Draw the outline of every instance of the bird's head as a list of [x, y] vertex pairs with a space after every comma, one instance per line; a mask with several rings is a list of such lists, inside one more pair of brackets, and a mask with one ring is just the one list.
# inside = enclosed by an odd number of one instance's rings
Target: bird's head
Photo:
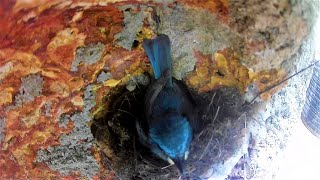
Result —
[[185, 162], [188, 156], [188, 152], [192, 137], [192, 129], [186, 117], [179, 115], [172, 115], [163, 120], [159, 121], [149, 130], [149, 134], [151, 139], [166, 156], [169, 163], [174, 163], [182, 174], [186, 173], [185, 172]]

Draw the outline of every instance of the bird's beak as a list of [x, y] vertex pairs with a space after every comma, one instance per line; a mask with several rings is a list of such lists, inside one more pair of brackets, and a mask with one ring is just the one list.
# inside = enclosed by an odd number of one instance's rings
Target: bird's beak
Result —
[[185, 174], [185, 161], [184, 157], [180, 157], [173, 159], [173, 163], [174, 162], [176, 166], [179, 170], [181, 174]]

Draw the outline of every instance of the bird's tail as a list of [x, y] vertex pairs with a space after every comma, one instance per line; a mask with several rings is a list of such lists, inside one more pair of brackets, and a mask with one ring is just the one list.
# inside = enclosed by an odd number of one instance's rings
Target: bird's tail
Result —
[[157, 38], [144, 40], [143, 45], [144, 48], [148, 56], [154, 73], [155, 79], [159, 79], [161, 76], [165, 76], [168, 80], [170, 84], [172, 84], [171, 71], [171, 67], [170, 40], [168, 36], [166, 35], [160, 35], [156, 37]]

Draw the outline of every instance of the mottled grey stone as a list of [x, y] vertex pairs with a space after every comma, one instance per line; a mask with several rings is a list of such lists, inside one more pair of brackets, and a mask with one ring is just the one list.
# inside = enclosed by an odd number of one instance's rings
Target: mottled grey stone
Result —
[[89, 178], [95, 175], [99, 170], [99, 165], [91, 154], [90, 149], [82, 144], [72, 147], [62, 145], [60, 146], [50, 147], [46, 150], [42, 150], [38, 151], [37, 156], [37, 160], [35, 161], [42, 162], [46, 162], [51, 169], [59, 171], [61, 174], [66, 175], [70, 174], [72, 172], [79, 172], [83, 175], [89, 177]]
[[118, 45], [123, 47], [126, 49], [131, 50], [132, 48], [133, 43], [136, 39], [136, 35], [141, 29], [143, 25], [143, 22], [145, 18], [145, 15], [143, 10], [144, 8], [139, 12], [135, 13], [133, 13], [129, 11], [126, 10], [129, 9], [134, 6], [120, 6], [119, 9], [123, 11], [124, 15], [124, 26], [123, 31], [119, 33], [114, 36], [116, 40]]
[[6, 119], [4, 118], [0, 118], [0, 142], [4, 139], [5, 135], [4, 136], [4, 132], [6, 125]]
[[69, 123], [70, 115], [66, 114], [61, 114], [59, 118], [58, 119], [60, 129], [62, 127], [66, 128], [68, 123]]
[[69, 121], [72, 120], [74, 124], [74, 128], [70, 133], [62, 135], [59, 140], [61, 145], [52, 147], [38, 151], [36, 162], [44, 162], [52, 169], [59, 172], [64, 175], [68, 175], [72, 172], [80, 172], [82, 176], [91, 177], [99, 172], [99, 166], [95, 159], [91, 153], [90, 148], [92, 147], [94, 139], [89, 126], [88, 123], [92, 118], [90, 111], [95, 105], [95, 95], [92, 90], [94, 85], [88, 85], [84, 93], [84, 107], [82, 112], [77, 112], [72, 115], [66, 114], [62, 114], [58, 119], [60, 127], [66, 127]]
[[[95, 99], [95, 95], [93, 90], [94, 86], [92, 85], [88, 85], [86, 88], [85, 92], [84, 93], [84, 107], [83, 114], [84, 112], [86, 116], [89, 117], [89, 112], [95, 105], [96, 104]], [[89, 119], [88, 121], [88, 118], [86, 122], [88, 122], [91, 120]]]
[[98, 75], [97, 80], [97, 82], [102, 83], [105, 81], [110, 80], [108, 79], [112, 79], [112, 74], [109, 72], [105, 73], [107, 72], [102, 72]]
[[169, 36], [171, 41], [172, 59], [173, 69], [172, 67], [174, 77], [180, 80], [185, 77], [186, 73], [193, 71], [196, 60], [194, 56], [194, 50], [199, 51], [206, 55], [215, 53], [217, 50], [221, 50], [227, 47], [238, 46], [241, 41], [238, 35], [230, 31], [230, 29], [224, 26], [219, 22], [214, 14], [202, 9], [191, 9], [178, 5], [172, 9], [166, 7], [160, 15], [161, 22], [158, 30], [160, 34], [165, 34]]
[[76, 50], [76, 55], [74, 60], [71, 65], [71, 71], [77, 71], [78, 69], [78, 64], [79, 66], [82, 62], [83, 63], [87, 65], [91, 65], [94, 64], [99, 61], [102, 57], [105, 47], [105, 45], [99, 42], [100, 43], [94, 44], [90, 44], [87, 46], [81, 47]]
[[149, 77], [148, 76], [144, 74], [141, 74], [137, 76], [131, 76], [128, 82], [127, 81], [126, 89], [130, 91], [133, 91], [137, 86], [141, 85], [145, 86], [149, 85], [150, 81]]
[[21, 84], [19, 92], [20, 93], [15, 96], [15, 103], [17, 107], [21, 106], [25, 103], [33, 101], [35, 97], [40, 96], [42, 92], [43, 84], [43, 78], [38, 74], [30, 74], [22, 78], [21, 79]]
[[52, 101], [47, 101], [45, 104], [45, 116], [50, 117], [51, 115], [50, 110], [51, 112], [51, 109]]

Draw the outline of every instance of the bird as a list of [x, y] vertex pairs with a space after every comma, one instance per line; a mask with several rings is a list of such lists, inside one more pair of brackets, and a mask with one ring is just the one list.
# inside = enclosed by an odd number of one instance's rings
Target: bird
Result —
[[146, 130], [143, 129], [140, 123], [136, 123], [136, 127], [140, 141], [144, 145], [150, 148], [151, 152], [152, 152], [162, 159], [177, 167], [181, 174], [185, 174], [186, 161], [188, 157], [190, 145], [192, 141], [193, 131], [196, 126], [197, 119], [196, 104], [190, 93], [182, 82], [172, 77], [171, 52], [171, 43], [169, 38], [167, 35], [161, 34], [152, 39], [145, 39], [143, 42], [143, 47], [150, 61], [154, 76], [154, 81], [148, 88], [145, 96], [144, 109], [147, 124]]

